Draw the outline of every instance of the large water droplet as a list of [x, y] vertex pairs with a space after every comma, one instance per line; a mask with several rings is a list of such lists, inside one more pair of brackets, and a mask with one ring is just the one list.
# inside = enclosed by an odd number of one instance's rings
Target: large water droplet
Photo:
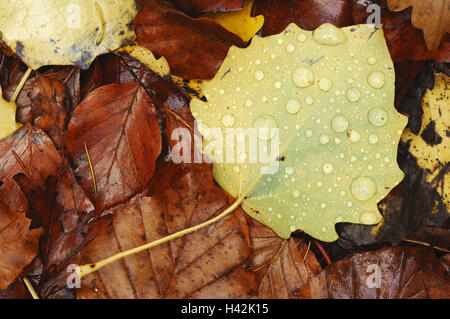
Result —
[[299, 101], [296, 99], [290, 99], [286, 102], [285, 107], [287, 112], [291, 114], [294, 114], [298, 112], [301, 106]]
[[387, 123], [388, 119], [388, 113], [383, 109], [378, 107], [374, 107], [376, 108], [371, 109], [368, 114], [368, 119], [371, 124], [378, 127], [381, 126], [382, 126]]
[[366, 211], [361, 214], [359, 219], [362, 224], [371, 225], [375, 224], [377, 221], [377, 216], [374, 212], [370, 211]]
[[346, 42], [347, 38], [344, 32], [335, 26], [329, 23], [324, 23], [316, 29], [313, 33], [313, 40], [318, 43], [321, 44], [333, 46]]
[[332, 173], [333, 169], [333, 165], [329, 163], [325, 163], [322, 168], [324, 173], [327, 174], [328, 174]]
[[375, 183], [370, 177], [366, 177], [362, 176], [357, 178], [352, 182], [351, 187], [351, 192], [356, 199], [363, 201], [370, 199], [376, 192], [377, 188]]
[[361, 95], [359, 90], [358, 89], [353, 87], [354, 88], [349, 88], [346, 92], [346, 98], [351, 102], [357, 102], [360, 98]]
[[235, 118], [234, 115], [227, 113], [222, 116], [222, 122], [224, 126], [229, 127], [233, 126], [235, 122]]
[[300, 33], [297, 38], [298, 41], [300, 42], [304, 42], [306, 39], [307, 38], [305, 34], [304, 33]]
[[376, 57], [370, 56], [372, 57], [368, 57], [367, 62], [368, 64], [372, 65], [376, 64], [377, 60]]
[[302, 88], [307, 87], [313, 84], [314, 80], [314, 75], [311, 69], [304, 67], [298, 67], [293, 73], [293, 74], [292, 78], [295, 85]]
[[293, 52], [295, 50], [295, 46], [292, 44], [288, 44], [286, 47], [286, 51], [289, 53]]
[[254, 76], [256, 80], [262, 80], [264, 78], [264, 74], [263, 72], [258, 70], [258, 71], [255, 72]]
[[386, 79], [384, 73], [381, 71], [375, 71], [371, 73], [370, 73], [367, 79], [368, 84], [372, 87], [378, 89], [383, 87], [386, 81]]
[[268, 140], [272, 139], [276, 132], [274, 129], [278, 127], [276, 121], [272, 116], [268, 115], [263, 115], [259, 117], [253, 122], [253, 126], [258, 132], [258, 137], [259, 139]]
[[333, 130], [337, 132], [341, 132], [345, 131], [348, 127], [349, 123], [348, 119], [345, 116], [341, 115], [337, 115], [332, 119], [331, 126]]
[[329, 141], [329, 136], [325, 134], [324, 134], [320, 136], [319, 139], [320, 144], [327, 144]]
[[325, 91], [325, 92], [331, 89], [332, 85], [332, 83], [330, 79], [326, 77], [322, 78], [321, 78], [319, 82], [319, 86], [320, 90]]

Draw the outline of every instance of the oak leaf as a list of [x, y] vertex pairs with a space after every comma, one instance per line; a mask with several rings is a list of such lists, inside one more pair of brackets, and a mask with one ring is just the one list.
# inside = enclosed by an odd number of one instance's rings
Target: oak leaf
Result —
[[448, 0], [388, 0], [388, 8], [392, 11], [401, 11], [411, 6], [413, 7], [411, 16], [412, 24], [416, 27], [423, 30], [426, 45], [429, 51], [435, 51], [439, 46], [444, 35], [450, 32], [450, 4]]

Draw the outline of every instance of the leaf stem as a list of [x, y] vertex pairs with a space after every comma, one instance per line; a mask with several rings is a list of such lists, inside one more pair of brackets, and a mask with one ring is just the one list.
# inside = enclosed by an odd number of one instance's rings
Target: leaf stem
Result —
[[216, 222], [225, 217], [238, 208], [244, 199], [246, 194], [243, 194], [230, 206], [221, 213], [215, 217], [208, 220], [202, 223], [180, 231], [146, 244], [129, 250], [118, 253], [112, 256], [99, 261], [95, 263], [87, 264], [77, 267], [75, 271], [78, 275], [80, 279], [89, 274], [94, 272], [111, 263], [127, 256], [132, 255], [175, 239], [196, 231], [207, 226]]
[[23, 87], [32, 71], [31, 67], [30, 69], [29, 67], [23, 76], [14, 93], [12, 97], [10, 102], [15, 102]]
[[34, 288], [31, 283], [27, 277], [23, 277], [22, 279], [26, 287], [31, 295], [33, 299], [40, 299]]

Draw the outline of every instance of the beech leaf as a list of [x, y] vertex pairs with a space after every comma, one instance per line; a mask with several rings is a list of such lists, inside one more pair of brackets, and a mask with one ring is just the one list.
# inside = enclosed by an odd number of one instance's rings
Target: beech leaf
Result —
[[124, 202], [136, 194], [142, 191], [154, 173], [155, 167], [155, 161], [161, 150], [161, 139], [155, 107], [145, 90], [134, 82], [126, 83], [105, 85], [91, 92], [76, 108], [69, 123], [67, 138], [67, 149], [74, 165], [74, 172], [83, 188], [93, 201], [98, 212], [115, 205]]

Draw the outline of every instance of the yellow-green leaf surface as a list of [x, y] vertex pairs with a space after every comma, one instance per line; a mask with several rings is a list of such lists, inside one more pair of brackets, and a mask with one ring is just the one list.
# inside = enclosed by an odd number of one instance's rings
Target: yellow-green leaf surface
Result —
[[228, 30], [238, 35], [247, 43], [262, 27], [264, 23], [264, 16], [260, 15], [255, 17], [251, 17], [251, 10], [253, 6], [253, 0], [247, 1], [244, 2], [244, 8], [241, 10], [206, 14], [203, 16], [211, 18]]
[[0, 0], [0, 39], [13, 49], [18, 56], [32, 69], [37, 69], [44, 65], [69, 65], [74, 64], [84, 69], [88, 68], [97, 55], [112, 51], [120, 47], [131, 43], [136, 38], [132, 25], [134, 19], [138, 11], [134, 0], [39, 0]]
[[[287, 238], [293, 231], [300, 229], [323, 241], [336, 241], [335, 224], [341, 222], [376, 224], [380, 219], [377, 204], [404, 177], [396, 162], [397, 144], [408, 119], [394, 110], [394, 70], [381, 28], [376, 30], [373, 25], [357, 25], [339, 29], [330, 24], [325, 24], [312, 32], [303, 30], [292, 23], [280, 34], [264, 38], [254, 37], [250, 46], [245, 49], [232, 47], [215, 78], [202, 86], [208, 102], [192, 99], [191, 110], [195, 118], [201, 121], [199, 129], [205, 138], [202, 150], [215, 161], [213, 169], [214, 177], [220, 186], [236, 198], [244, 196], [242, 208], [254, 218], [273, 229], [280, 237]], [[279, 128], [279, 153], [273, 158], [272, 135], [258, 135], [258, 141], [269, 139], [263, 153], [272, 155], [270, 164], [274, 167], [279, 166], [275, 172], [264, 170], [267, 164], [253, 161], [248, 136], [238, 136], [236, 145], [245, 140], [245, 152], [238, 153], [234, 163], [218, 160], [231, 146], [229, 141], [222, 150], [210, 141], [213, 136], [211, 128], [243, 128], [252, 128]]]
[[167, 61], [163, 56], [158, 59], [156, 59], [152, 52], [148, 49], [144, 47], [137, 45], [132, 46], [127, 46], [122, 48], [117, 51], [122, 52], [126, 52], [135, 59], [142, 63], [151, 70], [161, 76], [170, 75], [170, 69], [169, 65]]
[[[450, 78], [444, 74], [435, 74], [435, 84], [433, 89], [426, 92], [423, 98], [422, 105], [423, 112], [421, 129], [418, 135], [414, 134], [407, 128], [402, 136], [402, 141], [409, 144], [409, 151], [417, 160], [417, 164], [425, 171], [425, 180], [435, 187], [436, 191], [442, 196], [442, 202], [448, 207], [450, 204], [450, 173], [446, 172], [450, 158], [450, 138], [448, 135], [450, 124], [449, 92]], [[436, 203], [436, 212], [438, 209], [439, 203]]]
[[16, 104], [12, 102], [8, 102], [2, 98], [2, 90], [0, 86], [0, 140], [4, 138], [12, 133], [19, 128], [20, 128], [20, 124], [16, 123]]

